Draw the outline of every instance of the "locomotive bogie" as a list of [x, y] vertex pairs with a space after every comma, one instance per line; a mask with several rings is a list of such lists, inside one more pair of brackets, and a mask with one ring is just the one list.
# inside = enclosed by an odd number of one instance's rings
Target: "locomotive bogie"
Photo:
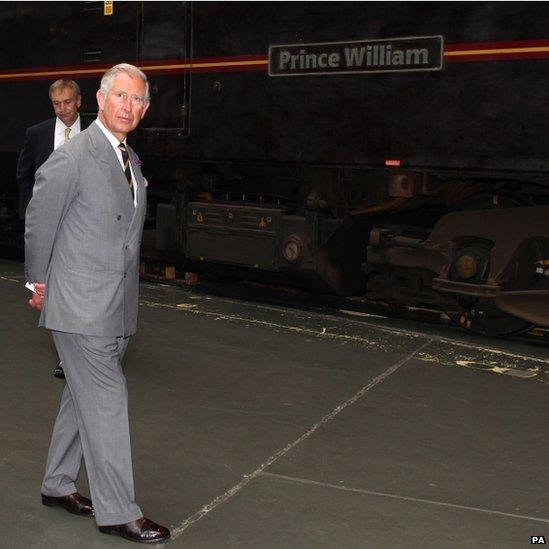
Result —
[[[549, 195], [549, 159], [545, 140], [549, 132], [549, 110], [541, 80], [549, 64], [548, 8], [546, 3], [306, 2], [117, 2], [108, 16], [102, 2], [46, 3], [21, 3], [0, 8], [0, 25], [8, 46], [1, 51], [0, 84], [6, 97], [0, 151], [14, 163], [25, 128], [48, 116], [47, 85], [61, 75], [79, 80], [83, 93], [83, 113], [94, 116], [98, 77], [111, 65], [124, 60], [142, 67], [150, 79], [151, 107], [133, 141], [149, 184], [148, 228], [155, 231], [154, 251], [184, 271], [219, 273], [301, 285], [317, 291], [344, 294], [362, 293], [373, 299], [406, 303], [437, 303], [463, 328], [488, 333], [512, 333], [534, 324], [549, 325], [549, 314], [540, 307], [548, 277], [535, 271], [549, 258], [542, 221]], [[6, 209], [18, 207], [11, 192], [0, 196], [0, 222], [9, 218]], [[71, 28], [71, 48], [65, 43]]]

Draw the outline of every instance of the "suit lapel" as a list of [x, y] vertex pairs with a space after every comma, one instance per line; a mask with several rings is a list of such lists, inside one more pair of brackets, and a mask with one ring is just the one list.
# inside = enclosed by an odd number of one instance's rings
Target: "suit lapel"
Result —
[[144, 215], [143, 211], [146, 206], [146, 189], [141, 171], [137, 164], [137, 156], [131, 147], [128, 146], [129, 155], [133, 173], [136, 179], [135, 183], [137, 187], [137, 205], [134, 209], [134, 214], [129, 229], [129, 234], [133, 229], [135, 224], [140, 220], [142, 215]]
[[50, 156], [54, 149], [55, 139], [55, 132], [56, 118], [48, 119], [48, 125], [44, 128], [43, 133], [40, 137], [38, 142], [40, 146], [40, 151], [41, 159], [40, 163], [43, 163]]
[[47, 154], [48, 156], [53, 152], [55, 144], [55, 134], [56, 118], [51, 119], [51, 125], [49, 131], [48, 129], [49, 136], [50, 134], [50, 139], [48, 143], [48, 147]]
[[132, 219], [136, 209], [133, 204], [133, 200], [121, 165], [111, 144], [107, 138], [96, 124], [91, 124], [88, 129], [94, 154], [106, 176], [107, 180], [112, 186], [119, 200], [119, 203], [123, 209], [124, 213], [128, 218]]

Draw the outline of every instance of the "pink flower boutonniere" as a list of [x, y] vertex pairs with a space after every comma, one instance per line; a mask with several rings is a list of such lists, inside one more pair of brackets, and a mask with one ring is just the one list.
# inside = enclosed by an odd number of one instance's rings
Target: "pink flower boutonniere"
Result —
[[[139, 157], [136, 157], [136, 164], [141, 170], [142, 162]], [[146, 187], [148, 187], [148, 182], [146, 178], [143, 178], [145, 188]]]

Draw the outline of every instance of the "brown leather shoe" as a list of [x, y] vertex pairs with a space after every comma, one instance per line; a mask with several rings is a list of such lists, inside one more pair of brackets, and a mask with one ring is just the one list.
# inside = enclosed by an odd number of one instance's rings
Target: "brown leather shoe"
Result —
[[155, 523], [147, 518], [143, 517], [134, 521], [125, 524], [117, 525], [99, 526], [98, 528], [102, 533], [116, 535], [120, 536], [131, 541], [146, 543], [154, 543], [166, 541], [170, 538], [170, 533], [168, 529]]
[[61, 497], [57, 497], [47, 496], [43, 494], [41, 496], [43, 505], [50, 506], [58, 506], [63, 508], [69, 512], [78, 515], [90, 517], [94, 516], [92, 501], [76, 492], [75, 493]]

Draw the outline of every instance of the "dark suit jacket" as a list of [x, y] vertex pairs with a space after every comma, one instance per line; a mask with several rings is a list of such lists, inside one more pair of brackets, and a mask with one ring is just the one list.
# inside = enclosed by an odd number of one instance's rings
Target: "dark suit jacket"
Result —
[[[19, 196], [20, 214], [23, 218], [26, 207], [32, 196], [32, 191], [34, 184], [35, 173], [40, 166], [46, 161], [54, 149], [55, 128], [56, 118], [54, 117], [28, 128], [26, 132], [25, 140], [20, 153], [17, 166], [16, 178], [19, 186]], [[92, 121], [81, 116], [81, 130], [86, 129]]]

